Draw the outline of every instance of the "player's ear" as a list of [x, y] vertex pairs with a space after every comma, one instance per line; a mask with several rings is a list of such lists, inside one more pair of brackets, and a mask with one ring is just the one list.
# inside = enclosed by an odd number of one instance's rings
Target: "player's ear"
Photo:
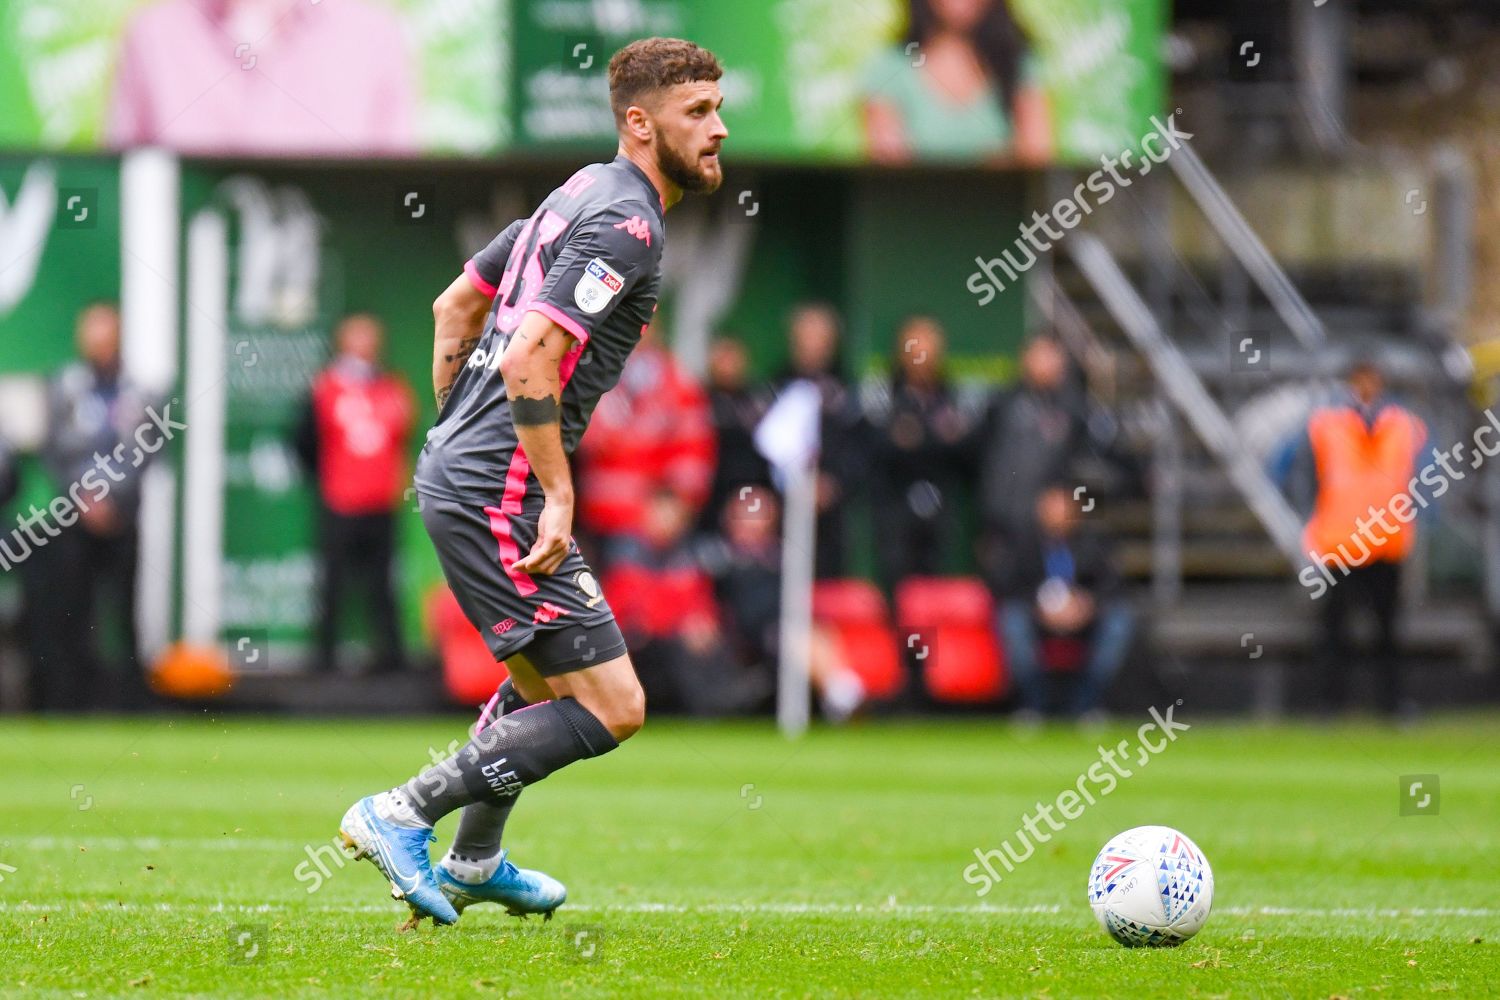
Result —
[[648, 112], [642, 107], [638, 105], [631, 105], [627, 110], [625, 116], [625, 128], [627, 132], [642, 142], [650, 144], [654, 137], [655, 127], [654, 122]]

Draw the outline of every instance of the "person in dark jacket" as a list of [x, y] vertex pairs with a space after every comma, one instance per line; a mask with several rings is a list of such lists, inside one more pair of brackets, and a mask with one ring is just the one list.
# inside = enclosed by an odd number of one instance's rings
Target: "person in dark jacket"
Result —
[[1068, 358], [1059, 340], [1044, 334], [1029, 340], [1020, 357], [1020, 384], [996, 396], [976, 433], [981, 515], [986, 529], [1008, 540], [1028, 534], [1032, 528], [1037, 499], [1046, 484], [1063, 480], [1077, 454], [1085, 447], [1088, 432], [1086, 411], [1081, 397], [1068, 386]]
[[[79, 358], [52, 377], [47, 386], [47, 431], [39, 456], [60, 495], [74, 493], [89, 498], [77, 508], [77, 521], [66, 525], [31, 561], [31, 628], [34, 632], [32, 691], [36, 708], [141, 707], [149, 702], [137, 641], [135, 601], [139, 553], [139, 515], [143, 472], [155, 452], [143, 446], [148, 440], [162, 447], [153, 422], [154, 401], [122, 371], [120, 315], [114, 304], [101, 302], [88, 305], [79, 313], [75, 329]], [[105, 636], [113, 630], [119, 639], [111, 644]]]
[[708, 359], [708, 396], [714, 430], [718, 441], [717, 457], [709, 499], [699, 518], [700, 529], [709, 533], [717, 530], [725, 506], [749, 498], [751, 487], [769, 485], [771, 480], [768, 464], [755, 446], [753, 433], [769, 407], [768, 393], [751, 388], [748, 377], [749, 359], [743, 343], [735, 337], [717, 337], [710, 347]]
[[992, 581], [998, 601], [997, 627], [1018, 692], [1021, 711], [1035, 717], [1046, 711], [1048, 699], [1042, 660], [1042, 641], [1050, 637], [1080, 639], [1088, 648], [1066, 713], [1077, 718], [1097, 711], [1106, 688], [1125, 660], [1134, 631], [1133, 614], [1121, 594], [1121, 581], [1114, 563], [1112, 548], [1101, 534], [1078, 529], [1078, 505], [1067, 485], [1054, 483], [1043, 488], [1036, 501], [1034, 528], [1012, 543], [1010, 555]]
[[843, 373], [839, 354], [841, 326], [837, 312], [828, 304], [808, 303], [793, 309], [788, 326], [790, 363], [774, 386], [778, 393], [793, 381], [808, 380], [818, 387], [821, 395], [820, 447], [817, 477], [817, 507], [815, 573], [820, 580], [846, 575], [847, 523], [846, 512], [849, 502], [863, 497], [867, 478], [868, 430], [856, 395]]
[[[746, 672], [739, 684], [748, 704], [759, 700], [769, 708], [775, 688], [780, 645], [781, 585], [780, 499], [770, 487], [749, 484], [723, 512], [721, 533], [701, 547], [700, 559], [714, 580], [730, 645]], [[848, 720], [865, 702], [867, 695], [863, 682], [845, 658], [834, 633], [815, 619], [809, 639], [808, 676], [825, 719], [836, 723]]]
[[876, 518], [882, 539], [877, 551], [881, 582], [888, 593], [910, 574], [938, 575], [957, 526], [956, 501], [962, 479], [960, 463], [962, 447], [969, 428], [944, 372], [945, 336], [942, 327], [932, 317], [911, 316], [902, 323], [897, 331], [895, 362], [888, 394], [882, 394], [866, 411], [875, 439], [872, 481]]

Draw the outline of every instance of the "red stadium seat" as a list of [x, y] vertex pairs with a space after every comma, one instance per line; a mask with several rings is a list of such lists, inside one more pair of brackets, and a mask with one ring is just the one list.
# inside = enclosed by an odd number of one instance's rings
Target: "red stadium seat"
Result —
[[457, 702], [476, 705], [486, 702], [508, 675], [505, 665], [495, 661], [483, 638], [464, 615], [456, 599], [446, 586], [439, 584], [430, 592], [426, 609], [427, 624], [440, 654], [444, 683], [447, 693]]
[[1003, 696], [1009, 684], [1002, 653], [993, 632], [994, 606], [989, 591], [979, 579], [970, 577], [911, 577], [897, 587], [896, 600], [899, 631], [919, 664], [927, 691], [935, 700], [958, 703], [991, 702]]
[[815, 585], [813, 597], [813, 615], [816, 622], [834, 634], [847, 664], [860, 678], [870, 698], [891, 698], [900, 693], [906, 681], [898, 644], [884, 598], [870, 581], [855, 579], [821, 581]]

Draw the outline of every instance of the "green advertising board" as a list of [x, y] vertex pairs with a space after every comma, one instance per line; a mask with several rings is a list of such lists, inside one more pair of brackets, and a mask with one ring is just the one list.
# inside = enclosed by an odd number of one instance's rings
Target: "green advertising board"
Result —
[[[86, 149], [117, 143], [162, 145], [194, 154], [465, 155], [609, 148], [615, 135], [605, 72], [612, 53], [634, 39], [655, 35], [691, 38], [720, 56], [733, 154], [747, 162], [952, 162], [1031, 167], [1051, 162], [1080, 163], [1131, 146], [1163, 103], [1164, 73], [1159, 53], [1167, 0], [991, 0], [975, 4], [967, 20], [930, 0], [779, 0], [775, 3], [728, 3], [711, 0], [345, 0], [326, 5], [276, 0], [233, 6], [260, 19], [188, 0], [7, 0], [0, 13], [0, 147]], [[392, 137], [380, 130], [408, 109], [413, 126]]]
[[[329, 359], [334, 325], [347, 312], [370, 311], [385, 321], [387, 364], [411, 383], [421, 409], [409, 448], [413, 458], [434, 415], [430, 386], [432, 298], [461, 268], [466, 250], [453, 243], [456, 192], [446, 189], [416, 223], [400, 221], [394, 176], [345, 170], [238, 169], [198, 163], [184, 168], [185, 329], [192, 330], [191, 310], [222, 300], [223, 321], [205, 323], [223, 359], [223, 524], [220, 637], [232, 643], [236, 636], [264, 637], [273, 653], [301, 660], [313, 633], [318, 607], [316, 484], [294, 455], [294, 434], [313, 379]], [[398, 590], [408, 649], [422, 647], [420, 612], [428, 592], [441, 578], [412, 501], [397, 510]], [[202, 245], [194, 245], [194, 224], [206, 219], [222, 223], [222, 270], [212, 265], [200, 272]], [[362, 601], [345, 601], [344, 636], [363, 635], [369, 625]], [[222, 280], [222, 296], [203, 282]]]
[[[4, 0], [0, 12], [0, 148], [85, 150], [110, 146], [125, 114], [138, 118], [130, 144], [152, 144], [204, 153], [278, 153], [289, 149], [278, 145], [274, 120], [261, 140], [251, 137], [249, 120], [273, 101], [324, 119], [312, 140], [327, 139], [319, 149], [299, 140], [292, 152], [359, 155], [361, 121], [335, 119], [331, 107], [371, 108], [375, 126], [398, 105], [410, 107], [413, 129], [383, 148], [391, 154], [485, 154], [509, 144], [508, 69], [511, 0], [355, 0], [246, 3], [239, 6], [184, 0]], [[216, 106], [237, 119], [222, 151], [195, 133], [194, 115]], [[323, 106], [323, 96], [364, 91], [371, 99], [356, 105], [340, 99]]]
[[[119, 165], [114, 159], [61, 157], [0, 157], [0, 369], [10, 389], [5, 407], [28, 407], [40, 400], [34, 393], [41, 382], [75, 357], [73, 330], [77, 314], [90, 301], [117, 301], [120, 295], [120, 244]], [[17, 504], [46, 504], [57, 490], [38, 464], [28, 463]], [[5, 423], [28, 427], [37, 422], [40, 414], [5, 413]], [[20, 385], [31, 385], [32, 392], [16, 392]]]
[[[1164, 0], [993, 0], [967, 42], [980, 63], [1014, 73], [1013, 100], [997, 99], [999, 108], [980, 109], [986, 85], [1004, 97], [995, 79], [978, 82], [973, 116], [953, 106], [962, 103], [940, 83], [937, 68], [950, 50], [911, 30], [911, 6], [928, 7], [926, 0], [786, 0], [780, 3], [716, 3], [705, 0], [647, 0], [624, 8], [582, 0], [518, 3], [514, 20], [513, 82], [516, 144], [522, 148], [604, 147], [613, 142], [614, 126], [607, 102], [606, 66], [610, 53], [637, 37], [660, 34], [687, 37], [715, 51], [725, 69], [722, 87], [733, 155], [755, 159], [857, 163], [872, 157], [871, 104], [889, 102], [905, 130], [911, 161], [1021, 163], [1004, 138], [1017, 135], [1022, 102], [1034, 98], [1049, 159], [1075, 164], [1132, 146], [1161, 107], [1165, 79], [1158, 51], [1166, 12]], [[989, 127], [996, 129], [994, 145], [970, 147], [966, 134]], [[1010, 43], [987, 43], [996, 32]], [[931, 129], [929, 119], [948, 123]]]

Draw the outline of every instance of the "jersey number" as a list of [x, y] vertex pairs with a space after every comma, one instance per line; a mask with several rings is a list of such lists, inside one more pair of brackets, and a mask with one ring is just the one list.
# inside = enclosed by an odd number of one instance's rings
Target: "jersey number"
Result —
[[515, 330], [540, 289], [545, 276], [540, 261], [542, 249], [555, 240], [568, 227], [568, 220], [548, 209], [541, 216], [530, 219], [519, 235], [509, 257], [497, 293], [500, 303], [496, 317], [496, 329], [505, 335]]

